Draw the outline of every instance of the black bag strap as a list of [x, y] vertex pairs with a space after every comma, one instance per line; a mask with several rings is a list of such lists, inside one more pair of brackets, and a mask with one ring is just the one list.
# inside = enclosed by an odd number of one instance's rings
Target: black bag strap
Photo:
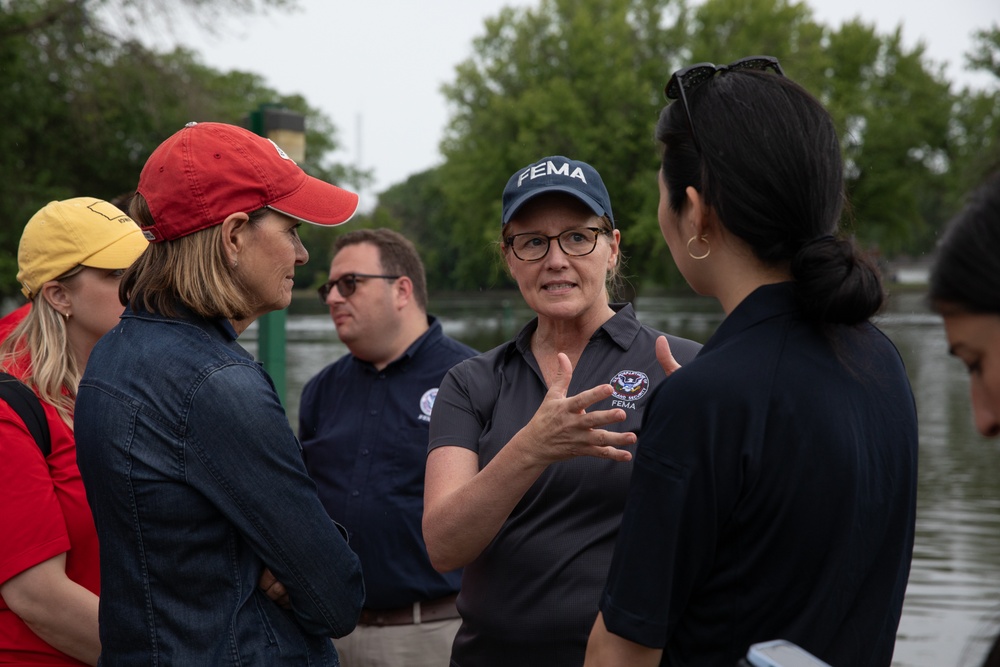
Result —
[[45, 457], [51, 453], [51, 442], [49, 428], [41, 403], [36, 395], [24, 384], [16, 378], [4, 372], [0, 372], [0, 400], [4, 400], [20, 417], [35, 440]]

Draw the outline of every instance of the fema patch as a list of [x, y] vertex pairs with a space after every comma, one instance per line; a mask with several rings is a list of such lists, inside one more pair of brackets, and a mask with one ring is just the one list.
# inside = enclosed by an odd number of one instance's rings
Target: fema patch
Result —
[[643, 372], [630, 370], [622, 370], [609, 381], [613, 389], [613, 397], [625, 401], [635, 401], [642, 397], [647, 391], [649, 387], [649, 380], [647, 375]]
[[420, 408], [423, 415], [422, 419], [426, 418], [428, 421], [431, 415], [438, 390], [436, 387], [426, 391], [422, 396], [420, 400]]

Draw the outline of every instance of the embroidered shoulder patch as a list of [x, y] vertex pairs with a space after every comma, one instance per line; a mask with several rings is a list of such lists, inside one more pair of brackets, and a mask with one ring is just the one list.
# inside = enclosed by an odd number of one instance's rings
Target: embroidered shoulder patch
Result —
[[438, 389], [436, 387], [426, 391], [422, 396], [420, 400], [420, 408], [423, 415], [430, 417], [432, 412]]

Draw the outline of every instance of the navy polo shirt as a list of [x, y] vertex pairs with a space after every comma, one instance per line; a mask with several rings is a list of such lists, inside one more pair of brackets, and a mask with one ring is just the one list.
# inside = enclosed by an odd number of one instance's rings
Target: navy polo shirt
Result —
[[790, 639], [832, 665], [890, 665], [913, 549], [917, 466], [917, 427], [914, 401], [902, 361], [893, 344], [872, 324], [832, 327], [825, 333], [799, 317], [791, 283], [757, 288], [726, 319], [693, 361], [677, 371], [656, 390], [645, 413], [628, 498], [601, 608], [608, 630], [637, 643], [664, 649], [663, 665], [735, 665], [751, 643], [779, 638]]
[[323, 369], [303, 387], [299, 417], [300, 435], [306, 467], [330, 516], [349, 531], [350, 545], [361, 559], [367, 593], [366, 608], [390, 609], [447, 596], [458, 592], [462, 571], [440, 574], [431, 567], [422, 536], [423, 488], [430, 416], [441, 379], [453, 365], [476, 354], [475, 350], [444, 335], [437, 319], [429, 316], [429, 328], [405, 353], [382, 370], [349, 354]]

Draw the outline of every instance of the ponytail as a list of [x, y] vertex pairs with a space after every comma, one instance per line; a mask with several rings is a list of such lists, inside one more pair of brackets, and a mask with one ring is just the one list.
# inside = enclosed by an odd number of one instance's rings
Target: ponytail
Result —
[[878, 269], [869, 258], [863, 255], [852, 240], [837, 239], [832, 236], [824, 236], [804, 244], [794, 255], [791, 262], [791, 270], [795, 283], [798, 304], [806, 319], [822, 325], [831, 324], [853, 325], [866, 321], [880, 310], [886, 299]]

